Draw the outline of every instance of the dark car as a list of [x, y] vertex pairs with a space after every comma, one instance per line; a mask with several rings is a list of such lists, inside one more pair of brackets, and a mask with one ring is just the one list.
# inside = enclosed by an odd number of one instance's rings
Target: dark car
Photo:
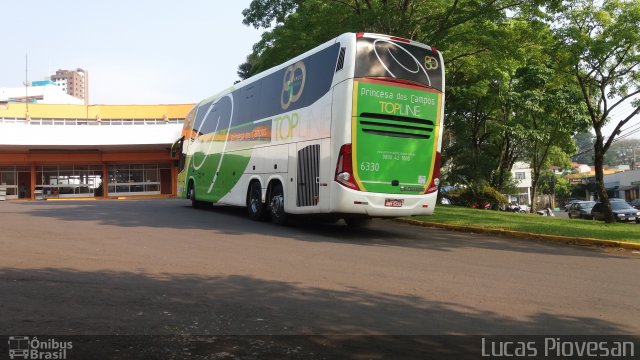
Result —
[[590, 219], [592, 218], [591, 211], [596, 203], [593, 201], [580, 201], [572, 203], [570, 207], [568, 213], [569, 218], [577, 218]]
[[630, 205], [635, 208], [640, 210], [640, 199], [634, 199], [629, 202]]
[[[640, 211], [634, 208], [624, 201], [616, 200], [610, 202], [612, 210], [617, 221], [626, 222], [635, 221], [636, 223], [640, 223]], [[592, 219], [599, 220], [604, 220], [604, 204], [599, 202], [595, 204], [591, 211]]]

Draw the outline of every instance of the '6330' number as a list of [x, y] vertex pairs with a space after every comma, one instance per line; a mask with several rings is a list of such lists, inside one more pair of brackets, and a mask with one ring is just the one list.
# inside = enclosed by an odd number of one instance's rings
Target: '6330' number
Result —
[[376, 162], [361, 162], [360, 165], [360, 169], [361, 171], [378, 172], [380, 169], [380, 164]]

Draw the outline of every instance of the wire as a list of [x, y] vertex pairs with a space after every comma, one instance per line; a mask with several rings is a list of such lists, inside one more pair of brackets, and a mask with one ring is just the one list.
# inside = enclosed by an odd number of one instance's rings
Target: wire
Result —
[[630, 136], [636, 133], [640, 132], [640, 128], [636, 129], [623, 135], [621, 135], [616, 138], [611, 142], [614, 143]]
[[[630, 125], [627, 127], [618, 131], [617, 138], [615, 133], [611, 134], [609, 137], [605, 138], [604, 142], [608, 141], [608, 138], [615, 137], [611, 143], [611, 145], [630, 136], [640, 132], [640, 123]], [[624, 114], [628, 114], [634, 110], [635, 110], [635, 106], [632, 106], [632, 101], [636, 100], [636, 97], [632, 97], [617, 107], [609, 113], [609, 119], [613, 119], [619, 117]], [[573, 155], [572, 157], [583, 155], [594, 151], [593, 147], [583, 150]], [[632, 117], [629, 121], [630, 122], [636, 119], [640, 119], [640, 112]], [[613, 120], [614, 123], [616, 120]], [[621, 120], [617, 120], [619, 122]]]
[[632, 106], [630, 102], [628, 102], [626, 103], [621, 105], [609, 113], [609, 117], [612, 118], [618, 117], [621, 114], [629, 112]]
[[[623, 130], [619, 130], [618, 137], [613, 140], [612, 142], [618, 141], [618, 139], [626, 137], [630, 135], [630, 132], [634, 134], [639, 127], [640, 129], [640, 124], [635, 124]], [[615, 134], [611, 134], [605, 141], [608, 141], [608, 138], [609, 138], [616, 135]]]
[[[624, 129], [619, 130], [619, 134], [612, 142], [612, 144], [624, 139], [630, 136], [640, 132], [640, 123], [634, 124]], [[571, 156], [573, 157], [583, 155], [593, 151], [593, 148], [589, 148], [581, 151]], [[640, 119], [640, 114], [636, 114], [632, 119], [639, 117]], [[611, 134], [605, 141], [606, 142], [610, 137], [615, 136], [615, 134]]]

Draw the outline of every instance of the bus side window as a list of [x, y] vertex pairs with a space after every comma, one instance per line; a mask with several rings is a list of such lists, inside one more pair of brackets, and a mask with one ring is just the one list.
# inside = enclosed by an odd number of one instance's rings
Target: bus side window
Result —
[[[221, 131], [225, 131], [230, 127], [232, 119], [232, 111], [235, 111], [232, 98], [234, 94], [229, 94], [217, 99], [217, 100], [207, 115], [211, 103], [208, 103], [206, 109], [203, 105], [196, 117], [196, 124], [200, 123], [200, 131], [197, 135], [217, 133]], [[197, 120], [199, 119], [201, 110], [203, 114], [200, 121]]]
[[262, 81], [259, 80], [247, 87], [244, 93], [244, 97], [241, 99], [243, 111], [242, 116], [238, 117], [241, 123], [246, 123], [257, 120], [258, 106], [260, 102], [260, 97]]
[[198, 131], [200, 130], [206, 114], [208, 110], [211, 105], [211, 102], [209, 102], [198, 106], [193, 127], [193, 133], [197, 136], [201, 135], [202, 134]]

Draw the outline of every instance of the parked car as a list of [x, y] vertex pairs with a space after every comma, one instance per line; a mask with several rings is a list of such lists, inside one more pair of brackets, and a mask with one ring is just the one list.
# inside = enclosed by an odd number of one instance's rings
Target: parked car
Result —
[[485, 202], [481, 204], [476, 203], [472, 203], [470, 207], [476, 209], [483, 209], [487, 210], [491, 208], [491, 204], [486, 202]]
[[596, 203], [593, 201], [579, 201], [573, 203], [569, 209], [568, 214], [569, 218], [573, 218], [592, 219], [591, 211]]
[[514, 202], [515, 203], [511, 203], [507, 204], [504, 208], [504, 211], [511, 212], [523, 213], [527, 213], [530, 209], [527, 205], [521, 205]]
[[[628, 222], [635, 221], [636, 223], [640, 223], [640, 211], [634, 208], [627, 203], [623, 200], [617, 199], [619, 200], [610, 199], [611, 208], [617, 220], [623, 222]], [[604, 220], [604, 203], [599, 202], [594, 205], [591, 211], [592, 219], [599, 220]]]
[[553, 211], [550, 207], [546, 207], [546, 208], [536, 211], [536, 214], [543, 216], [551, 216], [551, 217], [555, 216], [555, 215]]
[[565, 203], [564, 208], [565, 212], [568, 212], [572, 204], [579, 201], [583, 201], [581, 199], [569, 198]]
[[629, 202], [630, 205], [635, 208], [640, 210], [640, 199], [634, 199]]

